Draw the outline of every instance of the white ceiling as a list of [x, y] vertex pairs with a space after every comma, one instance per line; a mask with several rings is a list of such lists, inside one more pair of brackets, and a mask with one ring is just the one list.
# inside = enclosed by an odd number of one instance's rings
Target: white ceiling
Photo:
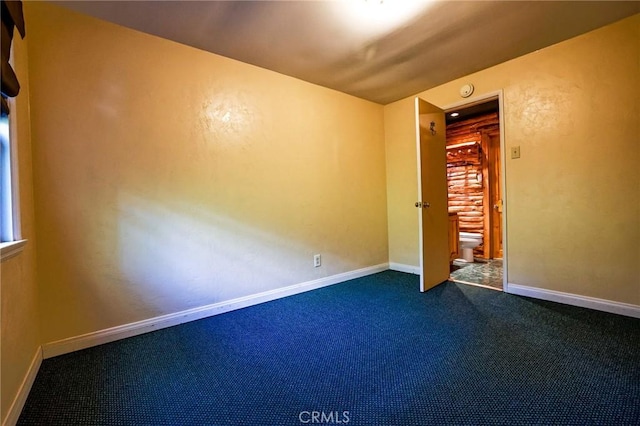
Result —
[[[567, 39], [640, 12], [640, 1], [447, 1], [401, 0], [283, 1], [87, 1], [53, 1], [64, 7], [131, 28], [272, 70], [382, 104], [386, 104], [474, 72]], [[393, 11], [386, 9], [397, 4], [422, 8], [414, 11], [409, 19], [394, 25], [383, 23], [381, 17], [366, 21], [367, 12], [352, 13], [353, 6], [382, 9], [383, 18], [393, 18]]]

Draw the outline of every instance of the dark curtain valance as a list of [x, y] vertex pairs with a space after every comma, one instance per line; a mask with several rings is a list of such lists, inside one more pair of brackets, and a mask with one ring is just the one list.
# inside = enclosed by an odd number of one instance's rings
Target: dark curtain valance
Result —
[[1, 111], [4, 116], [9, 113], [7, 98], [14, 97], [19, 93], [20, 87], [17, 77], [9, 62], [12, 40], [15, 27], [24, 39], [25, 33], [25, 26], [22, 8], [22, 2], [19, 0], [1, 0], [1, 78]]

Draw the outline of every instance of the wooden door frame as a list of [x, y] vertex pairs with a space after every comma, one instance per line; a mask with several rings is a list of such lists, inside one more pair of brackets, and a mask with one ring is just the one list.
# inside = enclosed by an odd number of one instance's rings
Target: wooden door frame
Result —
[[500, 166], [501, 176], [501, 183], [503, 201], [502, 214], [502, 234], [503, 256], [503, 291], [508, 293], [508, 249], [507, 228], [508, 208], [507, 193], [506, 170], [506, 153], [504, 121], [504, 98], [503, 89], [486, 93], [475, 97], [462, 100], [442, 107], [446, 114], [455, 110], [497, 99], [499, 107], [498, 115], [499, 119], [500, 139], [500, 154], [501, 162]]
[[[488, 231], [491, 236], [489, 251], [490, 258], [503, 258], [504, 256], [502, 245], [502, 211], [503, 195], [500, 168], [495, 167], [496, 164], [501, 165], [503, 161], [500, 150], [499, 129], [486, 133], [487, 141], [489, 148], [489, 172], [490, 176], [489, 183], [490, 187], [488, 191], [489, 205], [489, 227]], [[500, 229], [495, 229], [498, 224]], [[499, 136], [497, 142], [495, 136]]]

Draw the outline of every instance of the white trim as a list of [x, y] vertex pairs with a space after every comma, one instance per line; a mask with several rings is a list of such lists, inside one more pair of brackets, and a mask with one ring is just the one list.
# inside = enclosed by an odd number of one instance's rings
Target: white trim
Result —
[[484, 103], [489, 100], [498, 99], [502, 94], [502, 89], [490, 92], [471, 98], [466, 98], [451, 104], [446, 105], [441, 107], [446, 113], [451, 111], [451, 110], [464, 108], [478, 104]]
[[636, 305], [585, 296], [545, 289], [538, 288], [510, 283], [508, 283], [505, 289], [506, 293], [523, 296], [555, 302], [617, 314], [636, 318], [640, 318], [640, 306]]
[[411, 274], [420, 275], [420, 267], [411, 265], [403, 264], [393, 262], [389, 262], [389, 269], [395, 271], [409, 273]]
[[19, 254], [23, 249], [27, 242], [27, 240], [21, 240], [17, 241], [0, 243], [0, 262], [4, 262], [6, 260]]
[[110, 328], [52, 342], [46, 343], [41, 347], [45, 359], [83, 349], [102, 344], [189, 322], [243, 308], [308, 291], [381, 272], [389, 269], [389, 263], [385, 263], [352, 271], [301, 283], [277, 289], [199, 307]]
[[497, 288], [482, 284], [465, 281], [456, 279], [452, 279], [450, 276], [449, 281], [466, 285], [472, 286], [479, 287], [496, 291], [498, 291], [502, 292], [502, 289]]
[[502, 239], [503, 255], [502, 259], [503, 267], [503, 289], [507, 288], [508, 282], [508, 258], [508, 240], [507, 236], [508, 232], [507, 221], [508, 217], [507, 176], [507, 157], [505, 125], [504, 94], [502, 89], [498, 90], [499, 114], [500, 138], [500, 152], [502, 196]]
[[41, 365], [43, 358], [41, 347], [38, 347], [27, 372], [7, 413], [7, 416], [3, 419], [2, 426], [12, 426], [16, 424], [26, 401]]

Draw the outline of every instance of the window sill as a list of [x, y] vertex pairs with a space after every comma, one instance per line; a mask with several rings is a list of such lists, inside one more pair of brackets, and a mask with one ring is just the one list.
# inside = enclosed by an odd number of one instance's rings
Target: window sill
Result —
[[17, 241], [0, 243], [0, 261], [3, 262], [8, 259], [17, 255], [22, 251], [28, 240], [19, 240]]

